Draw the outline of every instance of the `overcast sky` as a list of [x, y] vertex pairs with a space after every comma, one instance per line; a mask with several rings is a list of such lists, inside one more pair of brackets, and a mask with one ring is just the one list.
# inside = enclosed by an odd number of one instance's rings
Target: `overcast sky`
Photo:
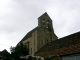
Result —
[[53, 26], [55, 33], [59, 38], [75, 33], [79, 31], [80, 31], [80, 0], [0, 0], [0, 51], [4, 50], [2, 49], [7, 49], [9, 51], [10, 46], [16, 46], [17, 43], [31, 30], [37, 26], [38, 26], [38, 20], [37, 18], [43, 14], [45, 12], [49, 13], [48, 14], [51, 18], [53, 22]]

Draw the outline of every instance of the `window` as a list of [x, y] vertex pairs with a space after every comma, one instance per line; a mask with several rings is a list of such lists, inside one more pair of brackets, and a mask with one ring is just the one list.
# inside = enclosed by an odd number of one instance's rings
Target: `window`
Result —
[[49, 20], [47, 20], [47, 24], [49, 24]]
[[28, 49], [29, 49], [29, 41], [24, 44], [26, 44]]
[[45, 24], [45, 19], [43, 17], [42, 23], [44, 27]]
[[49, 28], [48, 25], [47, 28]]
[[46, 22], [43, 22], [43, 26], [45, 23]]
[[46, 27], [49, 28], [49, 25]]
[[45, 19], [43, 18], [42, 22], [45, 22]]
[[49, 23], [48, 21], [47, 24]]

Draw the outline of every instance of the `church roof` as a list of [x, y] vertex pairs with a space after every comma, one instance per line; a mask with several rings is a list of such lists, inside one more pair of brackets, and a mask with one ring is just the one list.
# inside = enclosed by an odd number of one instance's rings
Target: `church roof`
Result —
[[40, 56], [53, 55], [63, 55], [76, 53], [80, 52], [80, 32], [78, 32], [73, 34], [72, 34], [62, 38], [56, 40], [49, 43], [45, 45], [39, 50], [34, 54]]
[[38, 19], [43, 17], [44, 19], [45, 16], [49, 18], [50, 19], [51, 19], [47, 13], [46, 11], [44, 14], [43, 14], [39, 17], [38, 18]]
[[27, 39], [33, 35], [31, 34], [39, 28], [37, 27], [35, 27], [35, 28], [31, 30], [31, 31], [27, 33], [19, 43]]

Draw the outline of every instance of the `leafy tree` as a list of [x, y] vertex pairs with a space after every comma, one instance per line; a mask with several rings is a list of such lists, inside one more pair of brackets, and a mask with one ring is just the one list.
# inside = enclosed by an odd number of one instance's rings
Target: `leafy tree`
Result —
[[10, 49], [11, 53], [11, 57], [15, 59], [18, 59], [19, 60], [20, 56], [24, 56], [29, 54], [29, 51], [26, 45], [22, 43], [19, 44], [15, 47], [11, 47]]

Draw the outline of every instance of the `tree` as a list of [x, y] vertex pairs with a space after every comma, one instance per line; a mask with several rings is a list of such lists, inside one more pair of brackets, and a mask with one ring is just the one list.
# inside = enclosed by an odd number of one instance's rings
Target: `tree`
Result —
[[10, 49], [11, 53], [11, 57], [15, 58], [13, 59], [17, 59], [20, 60], [18, 59], [22, 56], [24, 56], [29, 54], [29, 51], [26, 45], [22, 43], [19, 44], [15, 47], [11, 47]]

